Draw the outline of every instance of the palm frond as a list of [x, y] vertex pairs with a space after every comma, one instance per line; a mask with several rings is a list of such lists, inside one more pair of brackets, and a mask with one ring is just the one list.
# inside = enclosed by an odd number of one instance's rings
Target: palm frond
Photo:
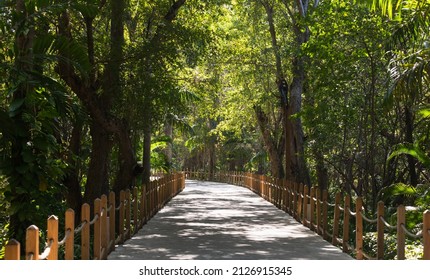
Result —
[[430, 168], [430, 158], [421, 148], [416, 145], [409, 143], [403, 143], [405, 144], [400, 144], [394, 147], [394, 151], [392, 152], [388, 158], [388, 161], [394, 158], [395, 157], [402, 155], [409, 155], [415, 158], [420, 162], [427, 168]]

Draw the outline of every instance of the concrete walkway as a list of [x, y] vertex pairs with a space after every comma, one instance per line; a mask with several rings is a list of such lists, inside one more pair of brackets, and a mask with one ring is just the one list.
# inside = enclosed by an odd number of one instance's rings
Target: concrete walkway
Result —
[[322, 238], [297, 222], [287, 214], [247, 189], [226, 184], [209, 182], [187, 181], [185, 190], [175, 198], [140, 230], [136, 235], [109, 255], [108, 259], [113, 260], [133, 259], [138, 260], [148, 259], [155, 260], [223, 260], [227, 259], [242, 260], [247, 259], [251, 260], [270, 259], [282, 260], [289, 259], [308, 259], [315, 260], [324, 259], [335, 260], [340, 259], [347, 260], [352, 258], [322, 239]]

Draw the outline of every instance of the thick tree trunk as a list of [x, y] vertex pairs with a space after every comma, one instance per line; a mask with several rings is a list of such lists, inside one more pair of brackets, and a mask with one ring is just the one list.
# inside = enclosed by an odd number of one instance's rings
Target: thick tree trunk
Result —
[[[260, 129], [262, 133], [263, 139], [270, 159], [272, 176], [276, 178], [285, 178], [285, 173], [283, 163], [283, 159], [285, 146], [286, 134], [285, 122], [282, 122], [283, 128], [283, 132], [280, 144], [272, 137], [273, 134], [269, 131], [268, 118], [261, 109], [256, 107], [255, 110]], [[285, 80], [282, 65], [282, 61], [277, 41], [277, 37], [274, 19], [274, 5], [266, 1], [260, 1], [265, 10], [269, 27], [269, 31], [271, 38], [271, 44], [275, 58], [276, 72], [275, 82], [279, 90], [279, 97], [283, 118], [286, 119], [287, 103], [288, 86]]]
[[82, 134], [82, 123], [76, 122], [72, 130], [69, 148], [68, 147], [69, 152], [67, 160], [68, 167], [66, 171], [66, 176], [63, 182], [67, 190], [66, 199], [67, 206], [75, 211], [75, 222], [79, 223], [80, 219], [80, 210], [82, 203], [83, 199], [81, 191], [81, 184], [80, 186], [78, 171], [79, 173], [79, 164], [75, 158], [80, 155], [80, 151]]
[[[124, 17], [126, 4], [125, 0], [111, 0], [111, 33], [110, 56], [110, 60], [105, 71], [105, 80], [103, 90], [104, 99], [103, 106], [107, 104], [109, 109], [116, 97], [123, 95], [121, 80], [121, 65], [123, 61], [124, 29]], [[113, 132], [119, 148], [119, 168], [113, 188], [118, 196], [120, 191], [132, 187], [136, 172], [136, 168], [137, 164], [135, 156], [128, 124], [125, 120], [119, 120], [113, 117], [110, 121], [115, 123]]]
[[127, 124], [124, 124], [121, 128], [117, 133], [117, 142], [119, 146], [119, 169], [115, 180], [114, 187], [114, 191], [118, 194], [124, 189], [133, 187], [135, 184], [135, 177], [139, 174], [141, 169], [138, 165], [135, 157], [130, 135]]
[[[304, 134], [301, 119], [293, 116], [301, 112], [302, 104], [302, 96], [304, 89], [305, 78], [304, 57], [297, 55], [292, 58], [292, 81], [290, 86], [289, 99], [289, 104], [287, 112], [286, 123], [286, 178], [292, 180], [302, 183], [309, 186], [311, 185], [309, 172], [305, 161], [304, 152]], [[298, 48], [309, 39], [309, 32], [306, 27], [305, 31], [295, 22], [293, 29], [295, 33], [296, 40], [296, 44]]]
[[[282, 160], [284, 153], [284, 149], [282, 144], [280, 149], [277, 145], [275, 138], [274, 140], [271, 133], [269, 130], [269, 120], [265, 113], [264, 113], [260, 107], [256, 106], [255, 105], [254, 109], [265, 146], [269, 156], [270, 163], [272, 176], [276, 178], [284, 178], [285, 174], [284, 173], [283, 160]], [[283, 140], [279, 142], [284, 142]]]
[[[111, 109], [114, 99], [122, 94], [120, 78], [120, 66], [122, 62], [123, 30], [123, 23], [124, 1], [112, 1], [112, 8], [110, 60], [104, 72], [103, 89], [102, 93], [98, 95], [99, 81], [95, 80], [96, 74], [96, 68], [94, 56], [94, 44], [92, 18], [86, 18], [88, 59], [92, 67], [89, 84], [75, 73], [75, 69], [64, 60], [60, 60], [57, 70], [62, 78], [76, 94], [91, 117], [91, 123], [92, 149], [88, 177], [84, 199], [87, 203], [92, 203], [94, 199], [109, 191], [109, 156], [113, 144], [112, 139], [118, 140], [120, 169], [115, 182], [114, 189], [118, 191], [132, 185], [136, 163], [129, 133], [124, 122], [109, 114]], [[59, 33], [67, 38], [72, 39], [69, 15], [64, 11], [59, 18]]]
[[151, 126], [150, 119], [148, 116], [148, 122], [144, 130], [143, 151], [142, 165], [143, 165], [142, 183], [146, 185], [150, 183], [151, 169]]
[[329, 180], [328, 175], [328, 171], [325, 165], [324, 161], [324, 157], [320, 150], [316, 149], [315, 148], [314, 154], [316, 162], [316, 172], [318, 184], [318, 188], [320, 189], [321, 193], [325, 190], [328, 190], [329, 183], [328, 180]]

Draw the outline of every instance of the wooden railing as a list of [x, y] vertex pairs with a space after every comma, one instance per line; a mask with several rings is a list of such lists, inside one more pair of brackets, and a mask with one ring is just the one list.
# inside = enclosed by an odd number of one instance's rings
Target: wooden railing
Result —
[[[321, 193], [319, 189], [311, 188], [300, 184], [249, 173], [231, 172], [220, 172], [212, 174], [207, 172], [191, 171], [186, 171], [185, 175], [187, 179], [209, 180], [227, 183], [245, 187], [251, 190], [284, 211], [288, 213], [299, 222], [317, 233], [334, 245], [341, 247], [344, 252], [355, 254], [357, 259], [384, 259], [385, 231], [392, 231], [396, 233], [397, 242], [397, 259], [405, 259], [405, 243], [406, 237], [421, 240], [423, 245], [423, 259], [430, 260], [430, 210], [424, 211], [422, 229], [416, 234], [409, 231], [406, 227], [406, 215], [405, 206], [401, 205], [397, 207], [397, 225], [390, 225], [385, 218], [385, 207], [383, 202], [378, 202], [377, 213], [370, 219], [364, 211], [362, 197], [356, 197], [353, 208], [350, 195], [343, 196], [343, 205], [341, 194], [337, 193], [334, 199], [334, 203], [330, 203], [327, 190]], [[377, 251], [376, 256], [369, 256], [363, 249], [364, 222], [371, 224], [376, 224], [377, 244]], [[355, 246], [350, 244], [351, 226], [355, 235]], [[351, 218], [355, 218], [355, 226], [351, 222]], [[333, 215], [329, 217], [329, 207]], [[329, 220], [332, 222], [329, 230]]]
[[[135, 188], [121, 191], [118, 206], [115, 201], [115, 193], [111, 192], [108, 197], [104, 195], [94, 201], [94, 209], [92, 219], [90, 215], [90, 204], [83, 204], [81, 210], [81, 223], [75, 227], [75, 211], [69, 208], [65, 213], [65, 226], [63, 239], [59, 241], [59, 221], [57, 216], [50, 216], [47, 221], [47, 239], [44, 251], [39, 254], [39, 230], [37, 226], [33, 225], [27, 228], [26, 235], [25, 256], [20, 256], [20, 243], [12, 238], [5, 247], [5, 260], [17, 260], [21, 259], [34, 260], [46, 259], [51, 260], [57, 260], [60, 247], [64, 245], [64, 260], [74, 260], [75, 236], [80, 235], [80, 259], [84, 260], [95, 259], [106, 259], [109, 253], [114, 250], [116, 244], [121, 244], [133, 235], [149, 220], [172, 198], [182, 191], [185, 186], [185, 177], [183, 172], [165, 176], [153, 181], [148, 185], [139, 190]], [[90, 250], [91, 244], [93, 249], [91, 257]], [[116, 233], [116, 224], [120, 226]]]

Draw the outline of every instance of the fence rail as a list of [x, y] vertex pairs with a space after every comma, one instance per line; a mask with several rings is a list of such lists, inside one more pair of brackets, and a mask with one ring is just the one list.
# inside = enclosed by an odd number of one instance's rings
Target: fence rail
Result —
[[[25, 256], [21, 256], [21, 245], [17, 240], [11, 239], [5, 247], [5, 260], [18, 260], [22, 259], [33, 260], [47, 259], [52, 260], [57, 260], [60, 246], [64, 246], [64, 260], [74, 260], [75, 236], [80, 235], [81, 242], [80, 247], [81, 254], [80, 259], [85, 260], [91, 259], [90, 248], [92, 242], [92, 259], [98, 260], [107, 258], [108, 254], [114, 250], [116, 244], [122, 244], [125, 240], [129, 239], [169, 201], [185, 188], [185, 173], [177, 173], [160, 177], [138, 191], [138, 188], [129, 189], [120, 192], [119, 206], [115, 201], [115, 193], [111, 192], [108, 197], [104, 195], [94, 201], [93, 217], [91, 218], [90, 204], [83, 204], [81, 210], [81, 223], [75, 226], [75, 212], [72, 208], [65, 211], [65, 222], [64, 237], [59, 241], [59, 218], [53, 215], [47, 219], [47, 239], [45, 248], [43, 252], [39, 252], [40, 245], [39, 228], [34, 225], [28, 227], [26, 233]], [[118, 233], [116, 231], [118, 223]]]
[[[351, 198], [348, 194], [343, 199], [343, 207], [341, 193], [336, 193], [333, 203], [329, 203], [329, 198], [326, 190], [322, 192], [317, 188], [309, 188], [301, 184], [250, 173], [234, 172], [223, 172], [213, 173], [197, 171], [185, 171], [186, 179], [211, 180], [246, 187], [289, 214], [305, 226], [311, 229], [336, 246], [340, 246], [345, 253], [355, 253], [356, 259], [384, 259], [384, 253], [385, 231], [396, 231], [397, 247], [397, 259], [405, 259], [405, 245], [406, 237], [422, 240], [424, 250], [422, 259], [430, 260], [430, 210], [424, 210], [422, 228], [419, 234], [410, 233], [406, 227], [406, 215], [405, 206], [401, 205], [397, 207], [397, 225], [390, 225], [385, 219], [385, 207], [383, 202], [378, 202], [376, 217], [372, 219], [366, 216], [363, 209], [363, 201], [360, 196], [355, 199], [355, 207], [352, 207]], [[377, 257], [370, 257], [363, 249], [364, 223], [376, 224], [377, 242]], [[351, 233], [350, 228], [352, 218], [355, 218], [355, 247], [349, 243]], [[328, 212], [329, 207], [333, 208], [332, 224], [330, 232]], [[339, 234], [341, 228], [343, 235]]]

